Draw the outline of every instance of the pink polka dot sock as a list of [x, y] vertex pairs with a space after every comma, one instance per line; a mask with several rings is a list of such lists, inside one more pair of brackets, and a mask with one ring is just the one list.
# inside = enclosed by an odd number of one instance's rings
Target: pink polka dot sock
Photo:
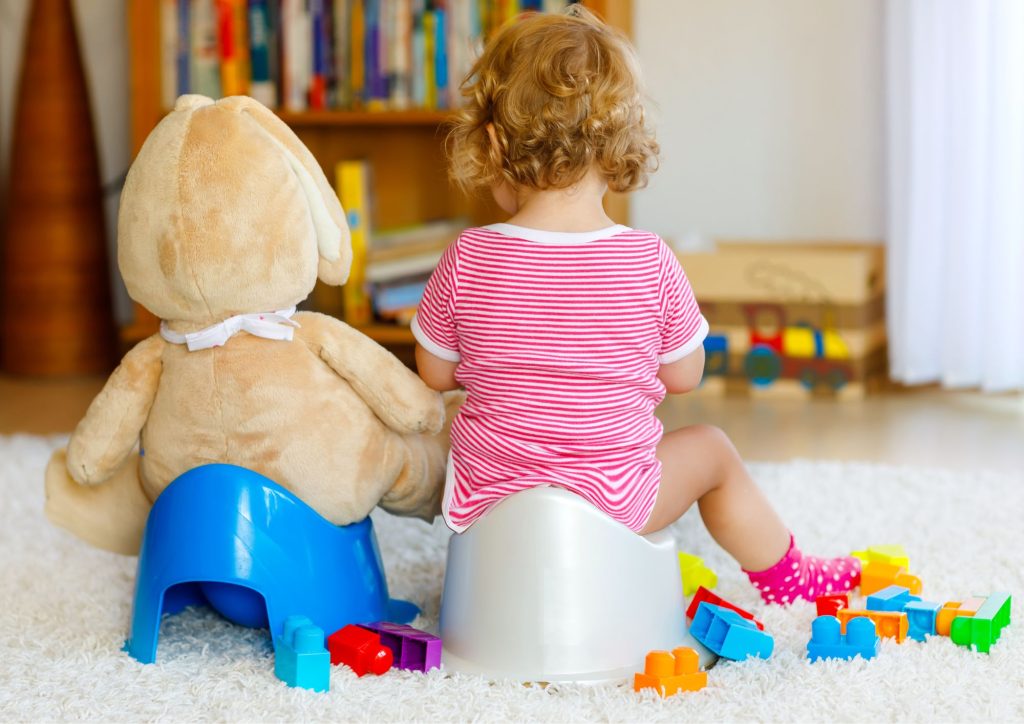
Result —
[[800, 599], [812, 601], [818, 596], [848, 591], [860, 583], [861, 561], [852, 557], [822, 558], [804, 555], [797, 547], [791, 534], [789, 549], [780, 561], [767, 570], [758, 572], [744, 571], [752, 583], [759, 591], [765, 602], [785, 605]]

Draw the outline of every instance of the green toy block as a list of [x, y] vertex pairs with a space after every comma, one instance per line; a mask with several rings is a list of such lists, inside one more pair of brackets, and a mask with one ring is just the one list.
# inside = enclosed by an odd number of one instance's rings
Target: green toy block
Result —
[[715, 588], [717, 584], [717, 576], [714, 571], [707, 567], [700, 557], [680, 551], [678, 551], [680, 571], [682, 580], [684, 596], [689, 596], [693, 594], [702, 586], [710, 590]]
[[881, 545], [868, 547], [867, 550], [855, 551], [850, 554], [853, 557], [857, 558], [864, 564], [876, 561], [899, 566], [905, 568], [909, 568], [909, 558], [903, 546], [899, 545]]
[[959, 616], [952, 621], [950, 632], [950, 637], [955, 644], [968, 647], [974, 646], [980, 652], [988, 653], [992, 644], [1000, 637], [1002, 629], [1010, 623], [1011, 595], [1005, 592], [997, 592], [990, 595], [972, 617]]

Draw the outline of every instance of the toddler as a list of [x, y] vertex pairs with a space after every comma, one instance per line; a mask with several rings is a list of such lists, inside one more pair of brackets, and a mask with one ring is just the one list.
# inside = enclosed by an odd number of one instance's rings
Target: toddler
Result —
[[443, 505], [445, 521], [460, 532], [509, 494], [538, 485], [556, 485], [572, 491], [639, 534], [649, 534], [674, 522], [696, 501], [709, 533], [738, 561], [767, 602], [782, 603], [850, 589], [859, 579], [859, 563], [853, 558], [822, 559], [805, 556], [749, 475], [731, 441], [718, 429], [702, 424], [666, 432], [654, 412], [666, 392], [685, 393], [699, 385], [704, 365], [703, 340], [709, 330], [676, 257], [657, 235], [612, 223], [601, 205], [606, 189], [623, 192], [642, 187], [656, 164], [657, 144], [645, 123], [638, 62], [628, 40], [576, 4], [564, 14], [529, 14], [504, 27], [488, 45], [461, 88], [467, 102], [449, 136], [451, 177], [466, 190], [489, 188], [509, 221], [464, 231], [447, 250], [429, 282], [413, 323], [419, 374], [429, 386], [442, 391], [464, 386], [468, 397], [451, 427], [452, 450]]

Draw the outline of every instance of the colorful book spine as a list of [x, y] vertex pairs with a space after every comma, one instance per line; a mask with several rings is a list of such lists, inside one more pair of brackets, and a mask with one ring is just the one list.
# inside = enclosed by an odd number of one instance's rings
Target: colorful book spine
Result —
[[426, 81], [426, 47], [424, 21], [426, 13], [426, 5], [425, 0], [412, 0], [411, 59], [410, 77], [412, 100], [414, 107], [423, 108], [427, 106]]
[[352, 104], [357, 105], [363, 103], [366, 77], [365, 66], [365, 9], [363, 0], [352, 0], [350, 16], [350, 81]]
[[282, 91], [283, 105], [288, 111], [299, 112], [307, 109], [312, 54], [309, 16], [305, 0], [281, 0], [281, 26], [280, 31], [282, 38], [281, 69], [283, 87]]
[[435, 10], [427, 10], [423, 16], [424, 58], [423, 82], [425, 91], [424, 106], [429, 109], [436, 109], [438, 105], [436, 77], [436, 55], [435, 46], [437, 38], [437, 18]]
[[310, 16], [312, 35], [312, 72], [309, 91], [309, 108], [316, 110], [321, 110], [327, 108], [327, 64], [328, 50], [327, 31], [324, 0], [309, 0]]
[[365, 274], [369, 237], [370, 212], [369, 205], [369, 167], [365, 160], [343, 160], [336, 165], [336, 190], [346, 214], [351, 236], [352, 262], [349, 278], [342, 290], [344, 320], [353, 327], [370, 323], [372, 316], [371, 301], [368, 293]]
[[178, 95], [186, 94], [191, 92], [190, 68], [190, 5], [189, 0], [177, 0], [177, 39], [175, 51], [176, 55], [176, 90]]
[[180, 88], [178, 77], [178, 51], [180, 32], [177, 0], [161, 0], [160, 9], [160, 59], [161, 103], [166, 110], [172, 108]]
[[246, 10], [245, 0], [217, 0], [218, 42], [219, 40], [221, 78], [222, 91], [224, 96], [246, 95], [248, 91], [248, 60], [246, 24], [245, 20]]
[[271, 76], [270, 60], [271, 56], [271, 39], [268, 0], [248, 0], [248, 32], [251, 74], [250, 95], [265, 105], [273, 107], [276, 103], [276, 91]]
[[190, 44], [191, 48], [190, 80], [191, 92], [197, 93], [213, 98], [219, 98], [221, 94], [221, 82], [218, 31], [218, 19], [215, 0], [191, 0]]
[[434, 49], [435, 55], [434, 66], [436, 93], [436, 105], [440, 108], [449, 108], [448, 85], [448, 64], [446, 35], [447, 19], [447, 12], [443, 4], [438, 0], [435, 12], [435, 34]]
[[336, 103], [338, 107], [350, 107], [353, 102], [352, 96], [351, 75], [350, 65], [351, 61], [350, 43], [351, 39], [350, 27], [351, 19], [351, 7], [350, 0], [334, 0], [333, 26], [334, 38], [334, 58], [336, 82]]

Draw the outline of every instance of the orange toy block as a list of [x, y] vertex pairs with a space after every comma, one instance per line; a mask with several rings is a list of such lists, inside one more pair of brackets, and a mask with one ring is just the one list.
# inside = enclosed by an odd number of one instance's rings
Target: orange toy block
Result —
[[953, 620], [958, 617], [973, 617], [985, 602], [984, 598], [973, 597], [961, 602], [953, 601], [944, 603], [941, 609], [937, 612], [935, 626], [936, 634], [949, 637]]
[[664, 651], [651, 651], [646, 656], [644, 673], [635, 673], [634, 690], [638, 692], [646, 688], [653, 688], [663, 697], [671, 696], [682, 691], [697, 691], [705, 687], [707, 682], [707, 673], [699, 670], [699, 656], [693, 648], [679, 647], [670, 652]]
[[848, 621], [856, 617], [867, 617], [875, 623], [878, 636], [884, 638], [895, 638], [898, 643], [902, 643], [907, 636], [909, 625], [909, 621], [906, 613], [848, 609], [841, 609], [834, 614], [841, 621], [841, 633], [845, 634]]
[[914, 595], [920, 594], [923, 586], [920, 579], [910, 574], [902, 567], [895, 564], [878, 561], [871, 561], [863, 566], [861, 577], [861, 595], [868, 596], [891, 585], [895, 585], [907, 588]]

